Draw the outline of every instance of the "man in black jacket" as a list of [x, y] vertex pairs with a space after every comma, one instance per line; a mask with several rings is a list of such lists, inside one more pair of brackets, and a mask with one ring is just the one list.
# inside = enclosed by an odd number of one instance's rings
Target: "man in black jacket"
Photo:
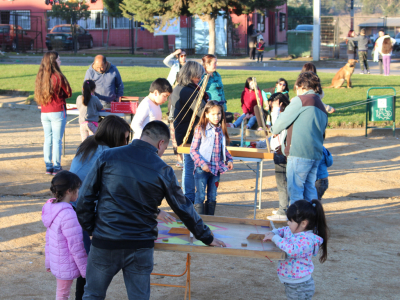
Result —
[[[86, 178], [81, 189], [76, 209], [79, 221], [83, 228], [93, 235], [91, 249], [89, 255], [87, 269], [87, 282], [83, 299], [104, 299], [109, 285], [114, 276], [122, 269], [129, 299], [150, 299], [150, 277], [153, 267], [154, 242], [158, 235], [156, 218], [159, 211], [158, 207], [165, 198], [170, 206], [197, 239], [208, 245], [215, 246], [226, 246], [223, 242], [213, 237], [210, 230], [195, 211], [191, 202], [183, 194], [172, 168], [165, 163], [161, 158], [168, 145], [170, 136], [168, 127], [162, 121], [154, 121], [147, 124], [144, 129], [140, 140], [134, 140], [130, 145], [109, 149], [101, 154]], [[96, 212], [96, 199], [98, 201]]]

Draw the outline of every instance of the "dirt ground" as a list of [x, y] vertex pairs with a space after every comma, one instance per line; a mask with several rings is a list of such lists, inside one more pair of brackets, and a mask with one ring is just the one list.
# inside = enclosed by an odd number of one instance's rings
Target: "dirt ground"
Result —
[[[328, 250], [328, 260], [322, 265], [314, 258], [315, 269], [313, 276], [316, 286], [315, 299], [400, 299], [399, 290], [398, 268], [400, 261], [399, 205], [400, 201], [400, 140], [389, 135], [374, 134], [369, 137], [357, 136], [358, 132], [349, 130], [345, 137], [341, 132], [327, 131], [326, 147], [333, 153], [334, 163], [330, 170], [330, 186], [323, 199], [331, 234]], [[43, 142], [43, 133], [40, 121], [40, 113], [35, 111], [1, 108], [0, 116], [0, 299], [55, 299], [56, 279], [49, 273], [45, 272], [44, 261], [45, 228], [41, 221], [41, 207], [50, 196], [49, 189], [51, 176], [46, 175], [42, 152]], [[279, 281], [276, 274], [276, 263], [266, 260], [210, 255], [192, 254], [192, 299], [285, 299], [284, 286]], [[218, 199], [220, 203], [242, 203], [251, 204], [254, 198], [255, 175], [250, 170], [234, 170], [221, 177]], [[272, 161], [264, 164], [264, 175], [262, 199], [262, 209], [257, 210], [257, 218], [264, 219], [279, 205]], [[186, 253], [155, 252], [154, 272], [179, 274], [184, 271]], [[62, 160], [63, 169], [68, 169], [80, 140], [78, 123], [74, 122], [66, 127], [66, 155]], [[217, 206], [216, 215], [233, 217], [252, 218], [253, 214], [252, 207]], [[183, 299], [183, 289], [160, 287], [151, 287], [151, 299]], [[123, 278], [120, 272], [109, 286], [107, 299], [127, 299]], [[175, 160], [172, 152], [169, 148], [163, 158], [168, 163], [173, 166], [179, 179], [182, 173], [174, 165]], [[183, 279], [153, 277], [152, 282], [176, 284], [183, 284]], [[236, 168], [248, 168], [244, 163], [235, 163]], [[168, 209], [165, 202], [163, 208]]]

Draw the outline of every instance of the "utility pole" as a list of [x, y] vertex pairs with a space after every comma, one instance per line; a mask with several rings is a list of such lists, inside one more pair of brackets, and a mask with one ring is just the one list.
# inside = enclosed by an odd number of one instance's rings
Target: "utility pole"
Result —
[[320, 13], [321, 1], [319, 0], [313, 0], [313, 40], [312, 44], [313, 54], [313, 61], [319, 61], [320, 57], [320, 26], [321, 20]]
[[350, 25], [350, 30], [354, 30], [354, 0], [351, 0], [350, 5], [350, 18], [351, 16]]
[[275, 23], [274, 21], [275, 25], [275, 57], [279, 56], [278, 55], [278, 10], [275, 10]]

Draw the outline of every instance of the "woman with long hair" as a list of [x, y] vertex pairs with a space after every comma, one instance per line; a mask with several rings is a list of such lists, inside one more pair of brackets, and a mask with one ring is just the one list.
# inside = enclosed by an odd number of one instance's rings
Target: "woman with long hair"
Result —
[[44, 54], [35, 82], [35, 100], [41, 108], [41, 121], [43, 126], [45, 139], [43, 149], [46, 168], [46, 174], [53, 175], [57, 174], [62, 169], [61, 164], [61, 144], [67, 119], [66, 108], [66, 99], [71, 97], [72, 93], [71, 88], [66, 78], [60, 70], [61, 61], [58, 52], [51, 51]]
[[[194, 61], [187, 61], [178, 74], [178, 84], [174, 89], [171, 95], [171, 104], [174, 108], [174, 120], [173, 124], [175, 131], [175, 138], [178, 146], [182, 145], [185, 136], [187, 132], [193, 115], [196, 102], [195, 101], [198, 95], [200, 88], [198, 85], [205, 71], [202, 65]], [[194, 203], [195, 199], [194, 165], [194, 163], [189, 154], [183, 154], [182, 188], [186, 197]], [[195, 122], [188, 137], [187, 143], [190, 144], [192, 142], [194, 129], [199, 119], [208, 99], [207, 93], [205, 93], [196, 116]]]

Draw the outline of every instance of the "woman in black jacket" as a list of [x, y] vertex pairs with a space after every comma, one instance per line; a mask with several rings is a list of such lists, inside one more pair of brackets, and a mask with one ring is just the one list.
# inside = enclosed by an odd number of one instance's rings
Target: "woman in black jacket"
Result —
[[[171, 106], [174, 107], [174, 120], [175, 138], [178, 146], [182, 145], [185, 136], [188, 130], [189, 126], [196, 104], [196, 99], [199, 92], [199, 87], [198, 85], [205, 71], [202, 65], [193, 61], [189, 61], [183, 66], [178, 75], [177, 85], [174, 89], [171, 95]], [[195, 197], [194, 168], [194, 163], [189, 154], [183, 154], [182, 186], [185, 196], [194, 203]], [[193, 136], [194, 129], [200, 117], [207, 100], [207, 94], [205, 93], [199, 108], [194, 125], [191, 129], [187, 144], [191, 144]]]

